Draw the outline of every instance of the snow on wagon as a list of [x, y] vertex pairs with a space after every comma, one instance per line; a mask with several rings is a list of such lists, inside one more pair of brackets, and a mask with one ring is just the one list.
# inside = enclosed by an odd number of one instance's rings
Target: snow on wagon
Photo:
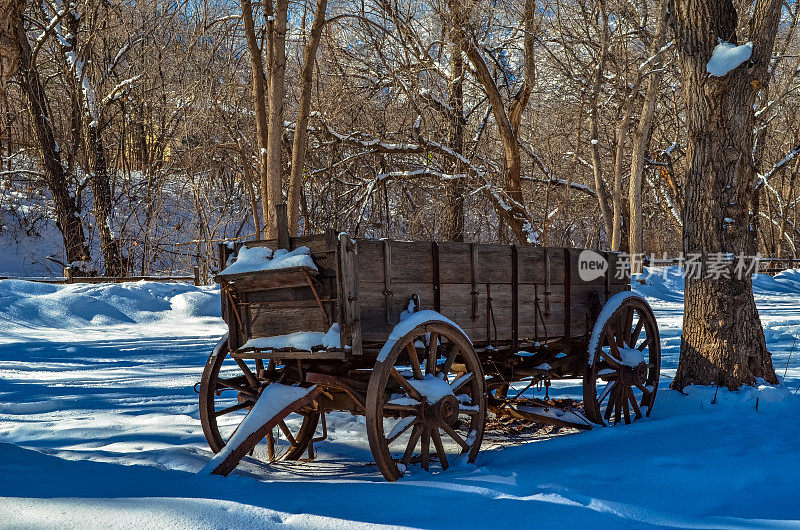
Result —
[[[365, 416], [369, 446], [379, 470], [387, 480], [397, 480], [409, 466], [446, 469], [458, 456], [474, 461], [480, 449], [488, 414], [587, 429], [593, 424], [628, 422], [651, 413], [656, 394], [660, 367], [660, 342], [654, 315], [645, 300], [629, 290], [629, 273], [613, 253], [599, 253], [610, 265], [588, 282], [577, 272], [581, 249], [529, 247], [483, 244], [352, 239], [335, 233], [289, 238], [285, 232], [279, 240], [249, 241], [235, 249], [220, 246], [221, 260], [229, 265], [216, 277], [221, 285], [223, 317], [230, 328], [209, 357], [200, 383], [200, 413], [205, 437], [216, 455], [206, 469], [225, 476], [254, 448], [267, 460], [300, 458], [305, 451], [313, 458], [313, 443], [326, 436], [325, 413], [343, 410]], [[526, 397], [523, 390], [561, 378], [583, 378], [583, 404]]]

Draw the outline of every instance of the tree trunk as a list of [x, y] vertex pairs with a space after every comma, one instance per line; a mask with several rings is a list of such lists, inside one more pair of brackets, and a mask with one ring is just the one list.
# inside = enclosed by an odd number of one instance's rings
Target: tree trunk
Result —
[[[525, 62], [526, 80], [507, 114], [500, 91], [473, 37], [465, 34], [466, 21], [462, 6], [455, 1], [451, 0], [449, 6], [455, 21], [455, 27], [459, 28], [461, 46], [473, 66], [478, 81], [486, 92], [500, 135], [503, 147], [505, 179], [504, 191], [508, 200], [495, 202], [495, 209], [498, 214], [500, 231], [506, 223], [520, 244], [527, 244], [533, 228], [524, 205], [521, 183], [521, 161], [518, 132], [514, 125], [518, 125], [529, 96], [533, 79], [528, 79], [527, 75], [532, 71], [532, 56], [526, 53]], [[532, 33], [533, 8], [536, 4], [531, 0], [526, 0], [525, 26], [527, 30], [526, 41], [535, 37]]]
[[21, 23], [26, 3], [25, 0], [0, 0], [0, 97], [4, 97], [6, 83], [16, 71], [19, 65], [19, 48], [15, 42], [16, 26]]
[[113, 219], [113, 202], [101, 129], [102, 123], [101, 110], [85, 69], [86, 62], [78, 59], [77, 39], [81, 17], [77, 12], [73, 11], [64, 18], [64, 24], [69, 32], [65, 37], [57, 30], [64, 51], [67, 64], [73, 75], [75, 99], [80, 98], [86, 135], [86, 144], [88, 151], [88, 158], [92, 164], [92, 169], [89, 173], [93, 199], [93, 212], [99, 236], [105, 275], [114, 277], [123, 275], [126, 267], [122, 255], [121, 247], [112, 227]]
[[[462, 154], [464, 141], [463, 90], [464, 65], [461, 47], [458, 43], [459, 39], [454, 34], [454, 42], [451, 46], [451, 75], [449, 97], [450, 114], [449, 118], [449, 146], [456, 154]], [[464, 230], [464, 184], [462, 179], [458, 178], [445, 182], [445, 202], [443, 216], [443, 238], [447, 241], [463, 242], [465, 237]], [[451, 166], [454, 176], [461, 170], [461, 165], [455, 160]]]
[[690, 384], [721, 384], [733, 390], [743, 384], [753, 385], [758, 377], [777, 383], [752, 291], [752, 281], [749, 274], [714, 277], [709, 268], [710, 257], [728, 254], [753, 256], [756, 248], [753, 208], [756, 189], [753, 159], [754, 106], [758, 90], [769, 81], [768, 69], [781, 8], [781, 0], [757, 0], [750, 26], [753, 51], [750, 60], [721, 77], [710, 76], [705, 68], [719, 40], [736, 43], [737, 14], [732, 0], [671, 0], [670, 11], [678, 47], [687, 119], [686, 191], [683, 213], [683, 250], [686, 255], [699, 254], [703, 265], [701, 274], [687, 274], [685, 282], [685, 309], [679, 366], [672, 386], [679, 390]]
[[600, 56], [591, 93], [591, 104], [589, 120], [589, 132], [591, 144], [591, 156], [595, 188], [607, 239], [613, 236], [613, 222], [611, 210], [608, 205], [608, 196], [602, 175], [601, 160], [599, 148], [598, 127], [599, 98], [602, 85], [609, 44], [609, 32], [608, 15], [605, 8], [605, 3], [601, 1], [602, 32], [600, 43]]
[[93, 155], [93, 170], [90, 177], [93, 197], [93, 212], [99, 233], [104, 265], [105, 276], [122, 276], [126, 271], [126, 266], [119, 243], [118, 236], [114, 232], [112, 226], [114, 213], [113, 208], [113, 202], [104, 148], [100, 132], [97, 126], [89, 125], [87, 139], [89, 148]]
[[274, 207], [283, 202], [282, 179], [283, 168], [282, 159], [282, 144], [284, 113], [286, 56], [285, 46], [288, 10], [288, 0], [277, 0], [275, 4], [274, 19], [271, 38], [272, 58], [269, 67], [268, 99], [269, 105], [267, 164], [267, 178], [269, 201], [272, 210], [264, 217], [265, 235], [271, 239], [277, 237], [277, 221], [274, 214]]
[[292, 152], [292, 161], [289, 184], [288, 203], [288, 210], [289, 230], [292, 235], [298, 235], [300, 212], [300, 194], [303, 183], [303, 171], [307, 150], [307, 128], [311, 105], [312, 87], [312, 81], [316, 55], [325, 21], [325, 14], [328, 0], [317, 0], [316, 7], [308, 41], [305, 48], [302, 69], [299, 77], [300, 95]]
[[[629, 246], [631, 257], [632, 273], [642, 273], [643, 239], [642, 182], [647, 150], [649, 145], [654, 113], [656, 107], [660, 78], [659, 74], [653, 72], [649, 74], [648, 84], [638, 126], [633, 136], [629, 188], [629, 208], [630, 212], [629, 233]], [[655, 32], [650, 46], [650, 57], [654, 56], [662, 46], [666, 31], [667, 21], [666, 1], [662, 1], [659, 7], [660, 12]]]
[[[267, 120], [267, 113], [265, 100], [266, 94], [266, 81], [263, 62], [255, 31], [251, 0], [241, 0], [242, 14], [245, 36], [250, 57], [252, 76], [252, 93], [254, 101], [254, 106], [256, 125], [256, 133], [259, 156], [259, 164], [262, 217], [266, 220], [270, 214], [269, 192], [267, 170], [268, 131]], [[263, 236], [267, 237], [266, 231]]]
[[62, 234], [67, 262], [68, 265], [81, 263], [84, 267], [90, 260], [89, 250], [86, 244], [82, 223], [75, 199], [70, 193], [67, 184], [67, 175], [61, 162], [60, 149], [57, 145], [46, 101], [46, 96], [37, 71], [32, 61], [32, 53], [23, 24], [21, 15], [15, 25], [14, 39], [18, 48], [20, 86], [25, 96], [28, 109], [35, 132], [45, 177], [53, 199], [57, 225]]

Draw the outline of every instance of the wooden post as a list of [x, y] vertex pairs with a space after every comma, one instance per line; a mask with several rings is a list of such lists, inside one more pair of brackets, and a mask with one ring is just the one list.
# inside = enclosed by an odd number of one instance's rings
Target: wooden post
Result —
[[360, 315], [360, 306], [358, 298], [358, 284], [356, 260], [356, 251], [353, 243], [347, 234], [341, 234], [339, 245], [339, 268], [340, 272], [341, 298], [340, 306], [344, 317], [340, 323], [343, 329], [342, 335], [349, 338], [353, 356], [359, 356], [362, 352], [362, 345]]
[[393, 307], [393, 295], [391, 277], [392, 273], [391, 262], [391, 244], [389, 239], [383, 239], [384, 261], [384, 291], [386, 324], [394, 324]]
[[64, 268], [64, 275], [66, 279], [66, 283], [73, 283], [73, 276], [72, 267], [68, 266]]
[[292, 250], [290, 247], [290, 240], [288, 224], [287, 209], [286, 203], [283, 203], [275, 205], [275, 215], [277, 226], [278, 248], [282, 248], [288, 250]]
[[199, 266], [195, 266], [193, 267], [194, 279], [194, 285], [197, 286], [201, 285], [200, 276], [200, 268]]

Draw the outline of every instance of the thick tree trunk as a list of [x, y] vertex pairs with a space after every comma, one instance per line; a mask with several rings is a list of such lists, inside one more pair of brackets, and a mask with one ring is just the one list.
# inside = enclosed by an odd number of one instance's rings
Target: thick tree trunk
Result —
[[[660, 80], [660, 74], [652, 72], [649, 77], [643, 105], [638, 126], [633, 136], [629, 188], [629, 247], [632, 258], [631, 263], [633, 273], [642, 273], [642, 262], [640, 258], [644, 254], [643, 241], [642, 182], [645, 161], [650, 139]], [[661, 49], [666, 31], [667, 21], [666, 1], [661, 0], [659, 8], [660, 12], [650, 49], [650, 57], [654, 56]]]
[[[262, 216], [266, 221], [270, 211], [267, 170], [268, 133], [266, 102], [266, 81], [261, 50], [258, 45], [254, 22], [251, 0], [241, 0], [242, 17], [246, 41], [250, 58], [252, 75], [252, 84], [251, 88], [254, 101], [257, 143], [259, 155], [259, 168]], [[259, 223], [256, 223], [257, 232]]]
[[754, 255], [756, 244], [752, 211], [755, 188], [753, 149], [754, 105], [758, 90], [769, 81], [768, 69], [781, 7], [781, 0], [758, 0], [750, 26], [753, 52], [750, 60], [721, 77], [709, 76], [706, 66], [719, 39], [736, 44], [737, 15], [732, 0], [672, 0], [670, 10], [678, 47], [687, 117], [687, 161], [686, 192], [683, 213], [683, 250], [686, 255], [699, 254], [703, 263], [702, 274], [687, 274], [685, 282], [685, 309], [679, 366], [672, 387], [681, 389], [690, 384], [719, 384], [734, 389], [743, 384], [754, 384], [758, 376], [772, 383], [777, 382], [753, 295], [751, 276], [746, 274], [715, 278], [708, 264], [716, 255]]
[[267, 164], [267, 180], [270, 209], [269, 216], [264, 218], [265, 233], [268, 238], [277, 238], [277, 224], [273, 208], [284, 201], [282, 188], [283, 180], [282, 144], [284, 113], [286, 54], [285, 46], [288, 10], [288, 0], [277, 0], [275, 4], [274, 21], [272, 28], [271, 46], [272, 52], [269, 67], [268, 99], [269, 105]]
[[311, 27], [309, 39], [306, 44], [301, 72], [299, 77], [300, 97], [292, 150], [292, 161], [289, 184], [288, 201], [288, 210], [289, 230], [292, 235], [298, 235], [300, 212], [300, 195], [303, 183], [303, 171], [307, 150], [307, 141], [308, 135], [307, 128], [311, 106], [312, 82], [317, 50], [321, 39], [322, 31], [325, 21], [325, 14], [327, 6], [327, 0], [317, 0], [313, 21]]
[[23, 24], [21, 15], [14, 27], [14, 38], [18, 47], [19, 75], [21, 88], [25, 96], [30, 117], [36, 136], [45, 177], [53, 199], [57, 225], [62, 234], [68, 264], [87, 264], [90, 260], [89, 250], [86, 244], [81, 218], [74, 197], [70, 194], [67, 184], [67, 175], [61, 162], [59, 146], [57, 146], [46, 102], [46, 96], [37, 71], [32, 62], [32, 53]]

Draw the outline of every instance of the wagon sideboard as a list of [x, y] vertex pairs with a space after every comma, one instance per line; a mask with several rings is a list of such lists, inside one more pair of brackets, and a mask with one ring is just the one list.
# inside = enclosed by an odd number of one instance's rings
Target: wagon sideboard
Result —
[[[356, 241], [330, 234], [289, 238], [289, 249], [308, 246], [319, 271], [301, 268], [243, 274], [231, 277], [218, 277], [223, 287], [223, 316], [230, 329], [229, 347], [235, 352], [250, 338], [269, 337], [303, 331], [326, 332], [334, 322], [341, 324], [342, 342], [351, 348], [328, 352], [333, 358], [340, 358], [378, 351], [414, 296], [418, 301], [418, 309], [433, 309], [457, 323], [477, 346], [506, 345], [515, 348], [530, 342], [566, 347], [569, 343], [585, 345], [600, 308], [613, 294], [629, 289], [629, 271], [623, 267], [618, 254], [601, 252], [609, 264], [604, 275], [589, 282], [583, 281], [578, 274], [579, 249], [442, 242], [414, 242], [360, 239]], [[247, 247], [259, 246], [278, 247], [278, 240], [248, 241]], [[219, 250], [223, 265], [233, 250], [223, 245]]]

